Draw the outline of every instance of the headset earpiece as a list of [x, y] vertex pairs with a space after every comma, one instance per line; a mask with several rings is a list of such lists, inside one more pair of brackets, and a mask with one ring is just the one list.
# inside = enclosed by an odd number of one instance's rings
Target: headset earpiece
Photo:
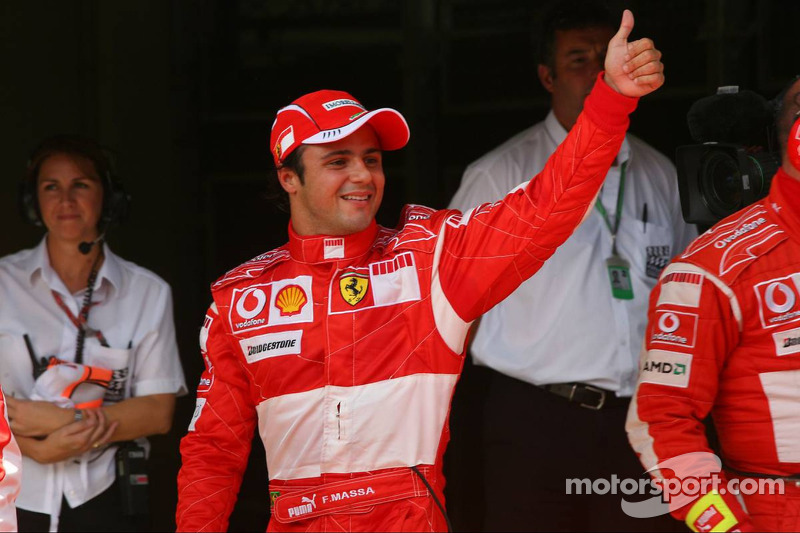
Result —
[[30, 179], [26, 177], [19, 185], [18, 190], [17, 203], [20, 214], [25, 221], [36, 226], [43, 226], [40, 216], [35, 189]]
[[105, 185], [107, 191], [104, 195], [103, 218], [103, 223], [106, 228], [113, 224], [120, 224], [126, 221], [129, 213], [130, 199], [130, 195], [125, 191], [121, 181], [114, 179], [109, 179]]
[[129, 212], [130, 201], [130, 197], [124, 189], [122, 182], [118, 178], [116, 172], [116, 158], [113, 152], [103, 146], [102, 152], [105, 157], [104, 190], [104, 199], [102, 221], [105, 230], [112, 225], [122, 223], [126, 220]]
[[18, 210], [23, 219], [30, 224], [41, 227], [43, 223], [41, 219], [37, 198], [35, 178], [35, 174], [37, 170], [33, 168], [34, 162], [32, 158], [27, 161], [25, 175], [22, 181], [19, 183], [17, 199]]

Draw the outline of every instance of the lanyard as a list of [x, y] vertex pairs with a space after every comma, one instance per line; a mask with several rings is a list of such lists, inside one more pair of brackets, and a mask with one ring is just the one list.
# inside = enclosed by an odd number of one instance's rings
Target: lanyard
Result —
[[602, 216], [605, 223], [611, 234], [612, 242], [612, 255], [617, 256], [616, 243], [616, 237], [622, 216], [622, 208], [626, 173], [626, 168], [628, 161], [626, 160], [621, 164], [620, 173], [620, 180], [616, 207], [615, 220], [613, 227], [610, 222], [608, 214], [605, 208], [602, 204], [601, 198], [598, 198], [595, 203], [595, 207]]
[[76, 340], [76, 348], [74, 362], [78, 364], [83, 364], [83, 352], [86, 334], [95, 335], [103, 347], [110, 347], [103, 334], [98, 330], [93, 330], [88, 327], [88, 317], [90, 309], [92, 305], [91, 300], [94, 289], [94, 285], [98, 274], [98, 265], [102, 255], [102, 251], [97, 256], [92, 267], [87, 283], [87, 287], [82, 306], [77, 317], [68, 308], [59, 294], [55, 291], [51, 290], [54, 299], [58, 305], [78, 330], [78, 334]]
[[[97, 302], [92, 303], [90, 302], [85, 303], [79, 312], [79, 315], [76, 317], [64, 302], [61, 296], [57, 292], [52, 291], [53, 297], [57, 304], [67, 316], [73, 324], [79, 331], [83, 331], [85, 336], [87, 334], [96, 336], [102, 346], [109, 347], [108, 343], [100, 330], [93, 330], [87, 325], [89, 307], [97, 304]], [[76, 353], [76, 363], [83, 364], [77, 359], [82, 359], [82, 353]]]

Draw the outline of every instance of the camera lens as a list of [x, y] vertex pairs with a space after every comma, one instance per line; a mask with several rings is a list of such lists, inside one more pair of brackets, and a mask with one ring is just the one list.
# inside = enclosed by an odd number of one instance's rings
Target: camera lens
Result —
[[764, 196], [768, 193], [772, 178], [781, 165], [781, 159], [779, 153], [765, 152], [753, 154], [748, 156], [748, 172], [751, 178], [751, 186], [753, 187], [755, 196], [760, 198]]
[[700, 174], [701, 180], [699, 185], [709, 208], [715, 215], [724, 216], [742, 206], [743, 196], [743, 186], [741, 174], [736, 160], [727, 153], [716, 151], [707, 153], [703, 160]]

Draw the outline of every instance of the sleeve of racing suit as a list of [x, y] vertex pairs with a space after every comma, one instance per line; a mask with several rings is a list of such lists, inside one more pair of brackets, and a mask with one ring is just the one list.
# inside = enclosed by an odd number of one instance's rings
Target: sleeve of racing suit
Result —
[[478, 206], [462, 216], [450, 216], [445, 223], [437, 252], [438, 280], [444, 297], [462, 321], [471, 322], [506, 297], [537, 270], [573, 232], [589, 210], [606, 174], [621, 145], [629, 122], [628, 115], [635, 109], [638, 99], [621, 95], [608, 86], [600, 73], [592, 91], [585, 101], [583, 111], [564, 141], [550, 157], [541, 173], [515, 189], [498, 202]]
[[206, 367], [198, 386], [196, 407], [186, 435], [180, 445], [182, 464], [178, 477], [178, 500], [176, 519], [177, 531], [226, 531], [230, 514], [234, 506], [249, 456], [256, 420], [255, 409], [248, 391], [248, 380], [230, 345], [215, 304], [213, 303], [206, 316], [200, 335], [200, 346]]
[[20, 489], [22, 455], [8, 424], [8, 417], [2, 390], [0, 390], [0, 409], [4, 415], [0, 422], [0, 532], [17, 531], [17, 520], [15, 502]]
[[[736, 499], [725, 487], [726, 480], [719, 459], [710, 448], [703, 423], [714, 405], [719, 383], [719, 377], [728, 355], [738, 343], [740, 333], [739, 328], [738, 303], [732, 290], [720, 280], [697, 266], [687, 263], [674, 262], [666, 268], [650, 297], [648, 321], [640, 363], [639, 383], [629, 410], [626, 426], [630, 443], [645, 468], [662, 487], [670, 511], [674, 517], [685, 522], [694, 531], [750, 530], [748, 517]], [[681, 486], [682, 481], [690, 478], [710, 480], [705, 486]]]

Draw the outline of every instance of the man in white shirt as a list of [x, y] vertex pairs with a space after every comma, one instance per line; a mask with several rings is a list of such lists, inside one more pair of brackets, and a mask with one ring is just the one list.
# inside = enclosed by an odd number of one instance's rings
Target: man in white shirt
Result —
[[[638, 356], [646, 324], [648, 297], [663, 267], [698, 234], [682, 220], [674, 165], [663, 155], [632, 135], [628, 135], [605, 181], [594, 210], [538, 273], [482, 318], [470, 350], [475, 363], [492, 369], [485, 406], [484, 435], [485, 508], [484, 530], [634, 530], [651, 528], [653, 524], [628, 517], [620, 510], [620, 495], [597, 497], [565, 494], [567, 478], [639, 477], [643, 470], [627, 444], [624, 426], [627, 407], [636, 383]], [[545, 120], [522, 132], [468, 166], [450, 207], [465, 210], [503, 195], [541, 170], [548, 156], [572, 128], [597, 75], [602, 68], [607, 42], [614, 31], [613, 19], [604, 7], [593, 2], [565, 1], [545, 13], [539, 55], [538, 76], [551, 96], [552, 109]]]

